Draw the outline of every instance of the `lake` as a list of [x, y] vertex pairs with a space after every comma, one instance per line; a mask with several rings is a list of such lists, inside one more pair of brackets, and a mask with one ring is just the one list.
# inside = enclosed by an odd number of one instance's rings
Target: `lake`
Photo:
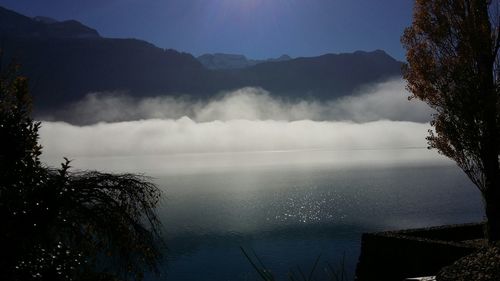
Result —
[[[159, 212], [164, 228], [167, 250], [161, 276], [147, 276], [147, 280], [260, 280], [240, 250], [240, 246], [249, 251], [254, 251], [279, 280], [286, 280], [288, 270], [309, 272], [316, 258], [321, 255], [317, 275], [319, 281], [325, 276], [323, 270], [329, 263], [337, 269], [344, 255], [349, 276], [353, 276], [360, 249], [360, 239], [363, 232], [387, 230], [479, 221], [483, 218], [482, 205], [479, 193], [455, 164], [436, 153], [423, 148], [370, 150], [312, 150], [212, 153], [109, 157], [75, 157], [73, 164], [77, 169], [96, 169], [117, 172], [139, 172], [152, 177], [165, 193]], [[53, 156], [43, 158], [48, 163], [56, 166], [60, 158]]]

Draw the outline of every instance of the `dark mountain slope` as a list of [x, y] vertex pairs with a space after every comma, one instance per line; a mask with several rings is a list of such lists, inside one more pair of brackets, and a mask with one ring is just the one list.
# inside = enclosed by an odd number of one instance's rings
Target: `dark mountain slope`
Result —
[[126, 91], [135, 96], [146, 95], [159, 95], [167, 93], [190, 93], [198, 95], [202, 94], [203, 85], [192, 82], [203, 77], [206, 70], [190, 55], [171, 50], [163, 50], [143, 41], [131, 39], [84, 39], [10, 38], [4, 42], [5, 58], [6, 62], [14, 59], [22, 64], [22, 70], [32, 81], [33, 91], [36, 107], [49, 110], [80, 99], [89, 92], [108, 91]]
[[365, 52], [359, 51], [347, 54], [329, 54], [317, 57], [292, 59], [287, 61], [263, 63], [241, 70], [238, 74], [246, 85], [262, 87], [274, 93], [295, 97], [307, 95], [315, 98], [328, 99], [349, 94], [354, 90], [364, 84], [382, 81], [401, 74], [401, 63], [397, 61], [382, 51], [378, 50], [373, 52]]
[[77, 21], [71, 20], [59, 22], [50, 18], [40, 17], [30, 18], [4, 8], [0, 7], [0, 34], [2, 38], [9, 37], [18, 37], [41, 38], [47, 37], [56, 38], [96, 38], [100, 37], [97, 31], [84, 25]]
[[52, 19], [41, 17], [32, 19], [0, 7], [0, 41], [3, 54], [3, 64], [14, 60], [22, 64], [22, 72], [31, 79], [32, 91], [35, 98], [35, 108], [40, 112], [48, 111], [82, 99], [88, 92], [121, 91], [136, 97], [160, 95], [189, 95], [196, 99], [204, 99], [220, 92], [248, 86], [261, 87], [276, 95], [291, 99], [300, 98], [330, 99], [349, 94], [363, 85], [384, 80], [394, 76], [400, 76], [401, 62], [397, 61], [382, 51], [366, 52], [357, 52], [350, 54], [330, 54], [317, 57], [289, 59], [265, 62], [239, 69], [213, 70], [207, 69], [192, 55], [171, 50], [164, 50], [144, 41], [132, 39], [114, 39], [102, 38], [95, 30], [75, 21], [58, 22]]
[[197, 60], [205, 66], [206, 68], [214, 70], [235, 69], [239, 69], [248, 67], [256, 65], [261, 63], [268, 62], [286, 61], [292, 59], [287, 55], [283, 55], [277, 58], [273, 58], [265, 60], [261, 60], [247, 59], [244, 55], [232, 54], [214, 53], [216, 54], [205, 54], [197, 57]]

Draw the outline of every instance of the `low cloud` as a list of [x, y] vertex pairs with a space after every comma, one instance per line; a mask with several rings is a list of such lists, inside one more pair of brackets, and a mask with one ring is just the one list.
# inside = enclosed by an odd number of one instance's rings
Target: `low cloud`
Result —
[[303, 121], [243, 120], [197, 122], [185, 117], [176, 120], [170, 119], [165, 120], [157, 119], [111, 123], [103, 123], [87, 126], [77, 126], [60, 122], [43, 122], [40, 133], [45, 155], [61, 157], [146, 155], [163, 154], [217, 152], [272, 151], [313, 149], [334, 149], [338, 150], [351, 149], [413, 148], [426, 146], [425, 136], [429, 125], [420, 123], [397, 121], [379, 121], [364, 123], [322, 121], [301, 120]]
[[405, 88], [406, 83], [402, 80], [394, 80], [367, 87], [361, 90], [359, 94], [347, 97], [328, 103], [327, 107], [331, 109], [331, 118], [334, 120], [351, 120], [357, 122], [365, 122], [379, 120], [409, 121], [416, 122], [426, 122], [430, 121], [433, 111], [423, 102], [416, 100], [408, 100], [410, 94]]
[[45, 156], [53, 157], [110, 156], [127, 156], [194, 153], [315, 150], [391, 149], [396, 148], [423, 148], [427, 146], [425, 138], [430, 127], [428, 121], [432, 111], [420, 102], [406, 100], [408, 95], [401, 80], [395, 80], [362, 89], [358, 94], [327, 102], [305, 100], [293, 102], [274, 97], [269, 93], [259, 88], [246, 88], [223, 94], [211, 100], [194, 102], [187, 98], [162, 97], [138, 99], [116, 94], [92, 94], [66, 110], [55, 114], [55, 120], [62, 118], [71, 122], [44, 121], [40, 133]]
[[270, 93], [260, 88], [243, 88], [235, 91], [223, 93], [208, 101], [194, 101], [184, 97], [157, 97], [138, 99], [119, 93], [90, 93], [82, 100], [70, 106], [66, 109], [55, 112], [50, 116], [44, 116], [43, 120], [62, 120], [75, 124], [86, 125], [101, 122], [115, 122], [154, 119], [178, 119], [185, 116], [197, 122], [241, 120], [262, 120], [295, 121], [301, 120], [369, 122], [379, 120], [424, 122], [429, 121], [432, 112], [424, 103], [417, 101], [408, 101], [409, 94], [405, 89], [405, 83], [400, 79], [365, 87], [356, 94], [331, 101], [304, 100], [290, 101], [274, 96]]

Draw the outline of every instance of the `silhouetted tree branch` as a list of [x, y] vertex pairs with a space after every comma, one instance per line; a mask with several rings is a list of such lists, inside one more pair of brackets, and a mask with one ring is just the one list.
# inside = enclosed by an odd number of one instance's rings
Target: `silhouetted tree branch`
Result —
[[484, 199], [488, 225], [487, 234], [490, 241], [500, 241], [500, 165], [499, 161], [500, 149], [500, 102], [499, 52], [500, 40], [499, 1], [469, 0], [450, 1], [446, 0], [416, 0], [412, 27], [407, 28], [401, 40], [407, 51], [408, 64], [404, 72], [404, 77], [408, 82], [408, 88], [414, 97], [422, 100], [435, 109], [436, 113], [431, 124], [435, 127], [428, 138], [430, 146], [454, 160], [480, 190]]
[[141, 280], [145, 271], [157, 271], [157, 264], [161, 256], [162, 243], [160, 234], [161, 226], [155, 211], [161, 197], [160, 190], [144, 176], [129, 174], [110, 174], [93, 171], [87, 172], [70, 172], [70, 161], [66, 159], [59, 169], [46, 168], [40, 161], [41, 147], [38, 143], [38, 131], [40, 124], [31, 118], [31, 99], [28, 92], [28, 80], [17, 75], [16, 67], [11, 67], [9, 71], [0, 78], [0, 136], [2, 141], [0, 148], [0, 220], [2, 227], [0, 234], [0, 280]]

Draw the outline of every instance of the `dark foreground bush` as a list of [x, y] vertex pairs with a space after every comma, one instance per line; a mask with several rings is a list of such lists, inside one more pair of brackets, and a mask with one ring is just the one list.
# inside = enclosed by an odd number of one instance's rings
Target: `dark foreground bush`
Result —
[[131, 174], [111, 174], [96, 172], [71, 172], [68, 159], [57, 169], [49, 168], [40, 163], [41, 147], [38, 143], [38, 130], [41, 124], [31, 119], [31, 102], [26, 78], [16, 76], [14, 70], [0, 78], [0, 221], [0, 280], [141, 280], [145, 271], [156, 271], [161, 252], [160, 225], [155, 210], [161, 195], [160, 190], [145, 177]]

